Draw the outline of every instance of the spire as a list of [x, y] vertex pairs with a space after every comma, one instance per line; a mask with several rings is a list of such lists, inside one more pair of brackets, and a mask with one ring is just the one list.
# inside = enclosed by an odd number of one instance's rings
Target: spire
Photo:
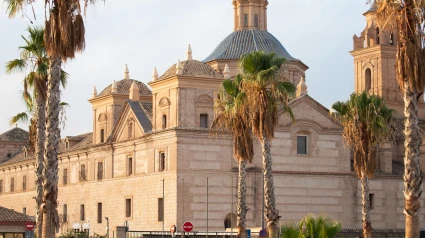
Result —
[[187, 55], [186, 60], [192, 60], [192, 51], [191, 46], [189, 43], [188, 48], [186, 54]]
[[96, 85], [95, 87], [94, 85], [93, 89], [92, 98], [95, 98], [97, 95]]
[[129, 70], [127, 64], [125, 66], [124, 79], [130, 79], [129, 72]]
[[155, 66], [152, 74], [152, 80], [154, 81], [158, 79], [158, 73], [156, 68]]
[[305, 78], [306, 77], [302, 76], [300, 81], [298, 85], [297, 84], [297, 88], [296, 97], [299, 97], [303, 95], [308, 95], [308, 93], [307, 86], [305, 82]]
[[179, 59], [178, 60], [178, 61], [176, 65], [176, 73], [177, 75], [181, 75], [183, 72], [183, 68], [181, 63]]
[[117, 93], [117, 85], [115, 81], [116, 80], [114, 80], [111, 86], [111, 93]]
[[223, 73], [225, 79], [229, 79], [230, 77], [230, 70], [227, 63], [226, 62]]
[[135, 80], [133, 80], [132, 84], [129, 91], [129, 99], [133, 101], [138, 101], [139, 99], [139, 89], [137, 84]]

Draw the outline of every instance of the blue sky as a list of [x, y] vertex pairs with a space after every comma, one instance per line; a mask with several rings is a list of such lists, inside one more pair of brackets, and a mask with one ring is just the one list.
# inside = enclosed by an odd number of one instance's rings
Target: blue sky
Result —
[[[151, 80], [152, 69], [156, 66], [160, 75], [180, 58], [184, 60], [187, 44], [191, 43], [194, 59], [201, 60], [208, 56], [223, 39], [233, 31], [233, 7], [230, 0], [106, 0], [105, 4], [101, 3], [88, 8], [86, 20], [86, 51], [64, 65], [65, 70], [71, 74], [67, 88], [63, 91], [62, 100], [68, 102], [71, 106], [67, 111], [67, 120], [62, 136], [75, 135], [92, 131], [92, 112], [91, 105], [88, 101], [92, 94], [93, 86], [97, 87], [98, 93], [115, 80], [123, 79], [124, 65], [128, 64], [131, 78], [147, 83]], [[347, 99], [354, 87], [353, 59], [349, 53], [353, 48], [352, 38], [354, 34], [359, 34], [365, 27], [365, 17], [361, 14], [367, 10], [366, 0], [269, 0], [268, 15], [268, 29], [284, 46], [293, 57], [300, 59], [311, 68], [306, 73], [309, 95], [328, 108], [336, 101]], [[6, 75], [4, 67], [6, 61], [19, 57], [18, 46], [23, 45], [23, 41], [20, 37], [25, 31], [30, 22], [20, 15], [10, 20], [5, 13], [5, 5], [0, 2], [0, 93], [0, 134], [12, 128], [8, 124], [9, 118], [25, 109], [20, 99], [23, 75]], [[33, 19], [31, 8], [26, 10], [27, 15], [38, 25], [44, 24], [44, 9], [41, 0], [35, 6], [37, 20]], [[17, 125], [27, 130], [27, 124]]]

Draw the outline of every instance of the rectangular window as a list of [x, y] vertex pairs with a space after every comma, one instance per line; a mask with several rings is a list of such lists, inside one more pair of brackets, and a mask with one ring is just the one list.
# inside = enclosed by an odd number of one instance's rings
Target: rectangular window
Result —
[[297, 136], [297, 154], [307, 154], [307, 136]]
[[158, 221], [163, 221], [164, 215], [164, 199], [162, 198], [158, 198]]
[[22, 214], [23, 213], [25, 216], [27, 213], [26, 206], [25, 208], [24, 206]]
[[126, 217], [131, 217], [131, 199], [126, 199]]
[[63, 185], [66, 185], [68, 182], [68, 175], [67, 177], [68, 173], [68, 169], [66, 168], [64, 169], [63, 170]]
[[128, 175], [132, 175], [133, 171], [133, 166], [132, 165], [133, 161], [132, 163], [132, 157], [129, 157], [128, 160]]
[[259, 26], [258, 15], [259, 14], [255, 14], [254, 17], [254, 26], [257, 27]]
[[23, 177], [22, 185], [22, 189], [24, 192], [27, 188], [26, 184], [27, 186], [27, 177], [25, 174]]
[[160, 152], [159, 157], [159, 170], [160, 172], [165, 170], [165, 152]]
[[375, 206], [374, 201], [374, 194], [369, 194], [369, 202], [370, 210], [373, 210], [374, 208], [374, 204]]
[[248, 27], [248, 14], [244, 14], [244, 27]]
[[100, 132], [100, 142], [103, 143], [104, 141], [104, 129], [101, 129]]
[[208, 128], [208, 114], [201, 114], [200, 117], [200, 127], [203, 128]]
[[63, 217], [62, 219], [65, 224], [67, 221], [67, 204], [64, 204], [63, 207], [63, 215], [62, 213]]
[[3, 193], [3, 180], [0, 180], [0, 193]]
[[103, 178], [103, 162], [98, 162], [97, 178], [97, 180], [102, 180]]
[[98, 203], [97, 206], [97, 221], [98, 223], [102, 223], [102, 203]]
[[83, 163], [80, 167], [80, 181], [85, 181], [86, 179], [86, 167]]
[[85, 213], [84, 204], [81, 204], [80, 207], [80, 221], [84, 221], [85, 219]]
[[7, 156], [7, 158], [11, 158], [12, 154], [10, 153], [8, 153]]
[[11, 178], [10, 185], [10, 192], [14, 192], [14, 187], [15, 189], [14, 182], [14, 178]]

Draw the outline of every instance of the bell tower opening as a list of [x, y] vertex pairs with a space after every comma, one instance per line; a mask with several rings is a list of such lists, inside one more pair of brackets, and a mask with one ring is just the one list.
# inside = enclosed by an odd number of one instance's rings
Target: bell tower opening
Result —
[[371, 77], [372, 77], [371, 75], [371, 71], [368, 67], [365, 71], [365, 90], [368, 91], [371, 89], [371, 80], [372, 82]]
[[233, 0], [234, 10], [234, 31], [248, 29], [267, 30], [267, 10], [268, 0]]

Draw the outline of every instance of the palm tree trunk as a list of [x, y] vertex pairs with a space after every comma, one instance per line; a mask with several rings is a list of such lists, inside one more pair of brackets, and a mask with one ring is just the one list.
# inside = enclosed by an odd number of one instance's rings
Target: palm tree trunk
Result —
[[238, 187], [238, 199], [237, 212], [238, 216], [237, 219], [238, 233], [238, 238], [245, 238], [247, 237], [246, 230], [246, 215], [247, 211], [246, 196], [246, 166], [247, 162], [244, 160], [239, 160], [239, 166]]
[[267, 222], [267, 227], [268, 233], [270, 238], [277, 238], [279, 234], [279, 222], [278, 224], [279, 216], [279, 212], [276, 208], [274, 188], [273, 179], [272, 168], [271, 145], [269, 138], [268, 139], [264, 131], [263, 133], [261, 142], [262, 146], [263, 169], [264, 177], [264, 185], [265, 193], [264, 191], [265, 201], [265, 215]]
[[369, 182], [367, 177], [366, 177], [364, 172], [362, 171], [361, 185], [362, 187], [362, 212], [363, 232], [363, 237], [366, 238], [371, 238], [372, 229], [370, 217], [370, 210], [369, 189]]
[[43, 179], [42, 175], [44, 166], [43, 163], [44, 157], [45, 125], [45, 101], [39, 96], [37, 96], [36, 101], [37, 105], [36, 112], [36, 121], [37, 125], [35, 153], [36, 157], [36, 179], [35, 183], [36, 187], [36, 209], [37, 209], [36, 213], [37, 217], [36, 222], [37, 237], [40, 238], [42, 237], [42, 219], [43, 221], [42, 213], [40, 209], [42, 203], [43, 189]]
[[405, 106], [404, 110], [405, 118], [405, 131], [404, 129], [405, 137], [405, 152], [404, 163], [405, 167], [404, 178], [405, 191], [404, 189], [405, 203], [405, 208], [404, 212], [406, 215], [406, 238], [416, 238], [420, 236], [420, 231], [418, 211], [420, 207], [419, 199], [422, 192], [422, 181], [419, 158], [420, 152], [420, 143], [421, 139], [418, 132], [419, 132], [417, 110], [418, 112], [417, 103], [417, 93], [410, 91], [408, 82], [406, 80], [404, 90], [404, 98]]
[[60, 136], [59, 122], [60, 100], [60, 89], [61, 59], [57, 57], [50, 57], [50, 71], [48, 83], [48, 87], [46, 109], [46, 135], [44, 158], [44, 167], [43, 174], [44, 178], [43, 185], [44, 192], [43, 201], [43, 227], [42, 238], [47, 238], [54, 237], [55, 231], [59, 227], [57, 206], [58, 186], [58, 164], [57, 159]]

